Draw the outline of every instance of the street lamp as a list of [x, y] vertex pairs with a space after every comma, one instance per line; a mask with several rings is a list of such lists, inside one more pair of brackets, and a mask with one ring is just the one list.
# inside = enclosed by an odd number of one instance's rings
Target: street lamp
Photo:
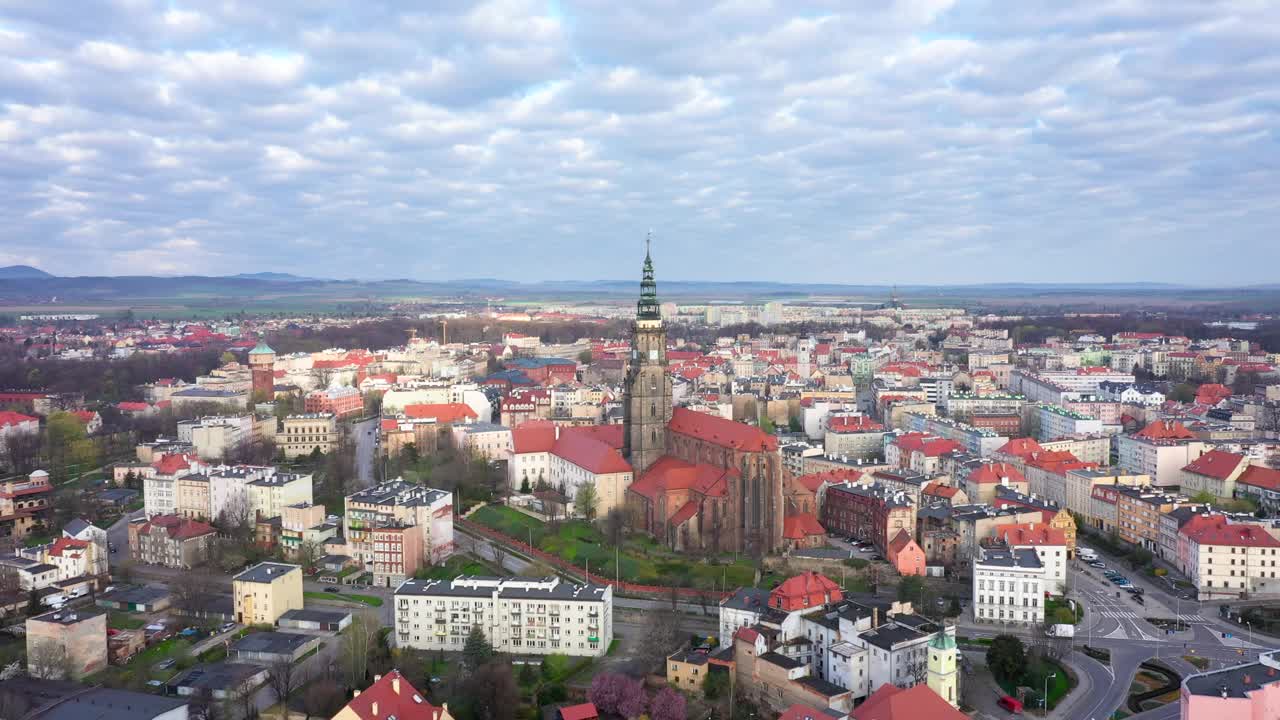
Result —
[[1047, 718], [1049, 711], [1047, 704], [1048, 699], [1047, 686], [1050, 679], [1056, 678], [1056, 671], [1055, 673], [1051, 673], [1045, 677], [1044, 686], [1044, 694], [1042, 700], [1044, 708], [1044, 713]]

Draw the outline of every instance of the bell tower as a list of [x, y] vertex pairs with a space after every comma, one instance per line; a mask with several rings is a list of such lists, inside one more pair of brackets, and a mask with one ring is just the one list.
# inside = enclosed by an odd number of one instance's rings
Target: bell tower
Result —
[[954, 630], [944, 627], [928, 642], [927, 655], [927, 686], [954, 707], [959, 708], [957, 660], [958, 651], [956, 642], [950, 632]]
[[666, 352], [666, 335], [659, 308], [650, 249], [651, 237], [647, 236], [640, 297], [633, 329], [628, 371], [625, 379], [624, 426], [624, 453], [632, 465], [633, 477], [637, 478], [666, 451], [666, 425], [671, 417], [672, 388]]

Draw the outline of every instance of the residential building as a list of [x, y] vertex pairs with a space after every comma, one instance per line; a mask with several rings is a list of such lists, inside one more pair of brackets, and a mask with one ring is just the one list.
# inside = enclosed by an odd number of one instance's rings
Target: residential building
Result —
[[1235, 492], [1237, 498], [1249, 498], [1255, 500], [1259, 505], [1269, 516], [1274, 517], [1280, 512], [1280, 470], [1258, 465], [1252, 464], [1236, 479]]
[[991, 504], [995, 500], [997, 488], [1003, 486], [1020, 493], [1030, 492], [1028, 482], [1019, 469], [1010, 463], [983, 463], [969, 472], [961, 486], [970, 503]]
[[1219, 498], [1233, 498], [1237, 480], [1251, 464], [1247, 455], [1212, 448], [1181, 469], [1180, 491], [1188, 495], [1195, 495], [1204, 492]]
[[0, 690], [12, 707], [32, 708], [22, 715], [23, 720], [65, 720], [72, 718], [87, 720], [189, 720], [188, 704], [185, 700], [148, 693], [98, 687], [88, 688], [77, 682], [46, 680], [31, 677], [19, 677], [0, 681]]
[[372, 568], [376, 560], [376, 543], [373, 532], [376, 528], [418, 526], [423, 528], [420, 538], [423, 546], [422, 557], [424, 562], [437, 563], [452, 554], [454, 547], [452, 493], [409, 483], [400, 478], [354, 493], [345, 498], [344, 534], [347, 544], [347, 554], [367, 568]]
[[1193, 517], [1179, 529], [1180, 553], [1187, 559], [1184, 572], [1196, 588], [1200, 598], [1239, 598], [1275, 595], [1280, 592], [1280, 542], [1262, 525], [1234, 522], [1226, 516], [1202, 514]]
[[149, 519], [141, 518], [129, 521], [128, 534], [131, 558], [136, 562], [185, 569], [196, 567], [206, 560], [209, 545], [216, 536], [216, 530], [208, 524], [175, 515], [158, 515]]
[[371, 569], [373, 573], [373, 585], [380, 587], [397, 587], [422, 568], [425, 555], [423, 538], [424, 526], [420, 525], [389, 524], [373, 527], [370, 531], [370, 542], [374, 551]]
[[310, 504], [313, 499], [313, 478], [312, 474], [288, 473], [276, 473], [249, 482], [246, 487], [249, 512], [250, 518], [271, 518], [281, 516], [285, 507], [300, 504]]
[[666, 658], [666, 678], [669, 686], [681, 691], [697, 696], [702, 696], [706, 678], [713, 668], [721, 669], [725, 666], [712, 665], [710, 652], [704, 649], [682, 648]]
[[1180, 691], [1180, 720], [1215, 720], [1219, 718], [1237, 718], [1255, 720], [1280, 717], [1280, 650], [1260, 651], [1256, 661], [1189, 675], [1182, 680]]
[[341, 386], [311, 391], [304, 397], [304, 409], [307, 414], [331, 414], [340, 419], [349, 417], [358, 416], [363, 412], [364, 405], [360, 391], [353, 387]]
[[884, 441], [887, 430], [884, 426], [863, 415], [845, 414], [833, 414], [828, 416], [826, 423], [826, 430], [823, 440], [823, 452], [828, 455], [833, 455], [867, 459], [874, 459], [883, 455]]
[[11, 479], [0, 483], [0, 538], [19, 543], [29, 535], [33, 528], [47, 523], [53, 496], [53, 487], [49, 480], [48, 473], [42, 470], [35, 470], [25, 479]]
[[1065, 475], [1066, 498], [1065, 509], [1087, 518], [1092, 517], [1094, 489], [1099, 486], [1131, 486], [1140, 487], [1152, 485], [1152, 477], [1144, 474], [1134, 474], [1122, 471], [1119, 467], [1109, 468], [1089, 469], [1085, 468], [1069, 470]]
[[206, 460], [220, 460], [248, 445], [255, 439], [255, 421], [252, 415], [245, 414], [232, 416], [212, 416], [180, 421], [177, 424], [177, 436], [179, 442], [191, 444], [196, 455]]
[[1054, 404], [1042, 404], [1037, 407], [1038, 430], [1036, 438], [1042, 442], [1067, 436], [1102, 433], [1103, 429], [1103, 422], [1099, 418], [1087, 415]]
[[1014, 523], [997, 526], [994, 537], [996, 542], [1011, 550], [1031, 549], [1036, 553], [1043, 567], [1044, 590], [1057, 595], [1064, 595], [1066, 591], [1069, 553], [1065, 533], [1061, 530], [1042, 523]]
[[276, 436], [277, 446], [287, 459], [308, 455], [314, 452], [327, 453], [335, 448], [338, 441], [337, 418], [333, 413], [310, 413], [286, 416], [281, 422], [281, 427]]
[[274, 624], [281, 615], [290, 610], [303, 608], [302, 571], [300, 566], [270, 562], [262, 562], [240, 573], [233, 577], [233, 596], [235, 621], [245, 624]]
[[1159, 551], [1161, 530], [1160, 518], [1166, 513], [1188, 502], [1184, 496], [1167, 494], [1149, 487], [1137, 486], [1120, 486], [1115, 488], [1117, 492], [1116, 513], [1116, 529], [1121, 540], [1135, 546], [1143, 548], [1155, 554]]
[[742, 587], [719, 603], [719, 647], [728, 647], [732, 644], [733, 636], [739, 628], [748, 627], [759, 623], [768, 610], [770, 590], [752, 587]]
[[468, 457], [481, 458], [487, 461], [494, 461], [507, 458], [512, 452], [512, 436], [511, 429], [505, 426], [489, 422], [477, 422], [469, 424], [454, 426], [452, 430], [454, 447]]
[[27, 668], [29, 673], [37, 678], [78, 680], [104, 669], [107, 664], [107, 613], [102, 609], [80, 607], [76, 609], [59, 610], [28, 618], [26, 622]]
[[285, 506], [281, 513], [281, 533], [280, 544], [287, 558], [295, 558], [299, 547], [305, 542], [322, 545], [324, 541], [336, 536], [338, 529], [337, 522], [328, 520], [324, 506], [304, 502]]
[[7, 410], [0, 410], [0, 466], [9, 466], [9, 449], [10, 443], [16, 443], [33, 438], [39, 433], [39, 418]]
[[1188, 466], [1207, 450], [1208, 446], [1180, 422], [1173, 420], [1158, 420], [1151, 423], [1135, 434], [1117, 436], [1118, 467], [1131, 473], [1150, 476], [1156, 485], [1178, 485], [1183, 479], [1182, 468]]
[[92, 543], [96, 549], [89, 557], [87, 574], [94, 575], [102, 575], [107, 573], [108, 561], [107, 557], [109, 545], [106, 531], [81, 518], [74, 518], [63, 528], [62, 537]]
[[1031, 626], [1044, 623], [1044, 594], [1046, 587], [1045, 568], [1036, 551], [1029, 549], [983, 549], [973, 558], [972, 589], [974, 621], [980, 623]]
[[425, 695], [417, 689], [397, 670], [393, 669], [384, 675], [376, 676], [373, 684], [364, 690], [356, 690], [351, 701], [333, 716], [333, 720], [387, 720], [392, 717], [398, 720], [454, 720], [446, 705], [436, 706], [425, 700]]
[[890, 541], [904, 529], [911, 538], [915, 535], [915, 508], [903, 492], [891, 490], [879, 484], [861, 485], [847, 483], [828, 487], [821, 507], [822, 525], [832, 534], [856, 537], [873, 543], [881, 554], [887, 553]]
[[395, 591], [394, 600], [396, 643], [398, 647], [426, 650], [461, 651], [473, 626], [479, 628], [500, 653], [544, 655], [554, 653], [576, 656], [601, 656], [606, 653], [613, 637], [612, 587], [607, 585], [576, 585], [557, 578], [502, 578], [463, 576], [450, 580], [407, 580]]
[[202, 521], [211, 520], [210, 513], [211, 502], [209, 476], [199, 473], [193, 473], [176, 478], [170, 483], [176, 498], [173, 513], [191, 519]]
[[893, 566], [900, 576], [923, 576], [925, 572], [926, 557], [923, 550], [908, 533], [906, 530], [900, 530], [889, 544], [886, 559]]

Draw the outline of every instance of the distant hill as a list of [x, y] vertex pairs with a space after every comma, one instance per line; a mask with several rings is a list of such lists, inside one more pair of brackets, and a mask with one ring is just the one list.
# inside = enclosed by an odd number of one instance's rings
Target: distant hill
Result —
[[289, 273], [267, 272], [259, 272], [255, 273], [242, 273], [226, 277], [240, 279], [261, 280], [277, 282], [308, 282], [315, 281], [318, 279], [294, 275]]
[[10, 266], [0, 267], [0, 279], [31, 279], [54, 278], [55, 276], [39, 269], [25, 265], [12, 265]]

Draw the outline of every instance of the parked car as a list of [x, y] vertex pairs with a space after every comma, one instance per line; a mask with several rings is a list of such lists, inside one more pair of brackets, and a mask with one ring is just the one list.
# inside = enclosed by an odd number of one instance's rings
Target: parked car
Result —
[[1145, 601], [1143, 595], [1139, 593], [1131, 594], [1132, 599], [1136, 602], [1141, 605], [1145, 605]]
[[1009, 696], [1001, 696], [997, 702], [998, 705], [1003, 709], [1015, 714], [1022, 714], [1023, 706], [1021, 702], [1016, 699]]
[[331, 593], [339, 593], [341, 592], [340, 588], [336, 587], [328, 587], [324, 588], [324, 592]]
[[1087, 564], [1090, 566], [1099, 569], [1106, 569], [1106, 564], [1099, 561], [1092, 561]]
[[176, 660], [173, 658], [168, 658], [160, 662], [155, 665], [155, 669], [160, 670], [165, 670], [174, 667], [176, 664]]
[[235, 628], [236, 628], [237, 624], [233, 622], [228, 622], [223, 624], [220, 628], [220, 632], [226, 632]]

